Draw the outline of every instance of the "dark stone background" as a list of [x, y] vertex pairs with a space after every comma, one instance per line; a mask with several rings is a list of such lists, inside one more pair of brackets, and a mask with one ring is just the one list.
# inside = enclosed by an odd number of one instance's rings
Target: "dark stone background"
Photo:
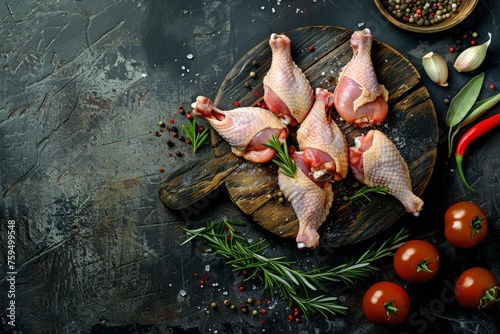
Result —
[[[468, 193], [458, 178], [453, 161], [446, 158], [446, 104], [474, 74], [458, 74], [451, 66], [457, 54], [447, 51], [464, 32], [477, 31], [477, 42], [483, 42], [490, 31], [494, 36], [484, 65], [476, 73], [484, 71], [486, 76], [480, 98], [491, 96], [500, 89], [499, 42], [500, 8], [495, 0], [481, 0], [473, 15], [451, 31], [430, 35], [413, 34], [397, 29], [382, 18], [371, 1], [334, 0], [284, 1], [267, 0], [235, 1], [7, 0], [0, 2], [0, 160], [1, 222], [0, 333], [323, 333], [327, 332], [376, 333], [491, 333], [500, 331], [499, 305], [485, 312], [464, 311], [454, 303], [450, 287], [463, 270], [475, 265], [484, 266], [500, 278], [499, 243], [500, 184], [499, 131], [495, 131], [473, 144], [465, 160], [467, 176], [477, 191]], [[426, 206], [419, 220], [405, 215], [388, 232], [355, 246], [298, 252], [293, 241], [275, 238], [256, 226], [233, 205], [222, 190], [211, 195], [209, 200], [182, 212], [169, 211], [160, 201], [156, 191], [163, 176], [157, 169], [163, 167], [166, 173], [183, 163], [213, 156], [207, 144], [195, 156], [184, 143], [171, 148], [166, 145], [167, 133], [157, 138], [158, 121], [173, 119], [178, 126], [186, 120], [176, 111], [180, 103], [187, 108], [199, 94], [213, 98], [227, 73], [243, 55], [274, 32], [282, 32], [309, 25], [331, 25], [356, 30], [360, 25], [371, 29], [374, 37], [394, 47], [416, 66], [434, 101], [441, 135], [434, 175], [423, 196]], [[412, 237], [431, 241], [441, 253], [442, 268], [431, 282], [421, 285], [404, 284], [395, 274], [390, 260], [381, 261], [382, 271], [372, 272], [372, 277], [349, 286], [339, 283], [328, 285], [328, 292], [350, 308], [349, 314], [328, 320], [314, 317], [299, 324], [287, 321], [288, 303], [270, 292], [258, 281], [243, 282], [243, 274], [231, 271], [221, 258], [206, 252], [199, 243], [180, 245], [185, 238], [182, 226], [198, 226], [225, 218], [248, 223], [240, 232], [250, 239], [266, 238], [270, 245], [267, 256], [282, 255], [304, 269], [338, 265], [361, 254], [371, 243], [379, 241], [407, 226]], [[367, 323], [359, 306], [364, 292], [374, 281], [393, 280], [406, 288], [413, 302], [410, 317], [403, 325], [391, 329]], [[485, 242], [471, 250], [457, 250], [444, 241], [442, 217], [447, 207], [458, 200], [474, 200], [489, 213], [491, 232]], [[16, 328], [7, 325], [7, 221], [16, 220]], [[430, 50], [442, 54], [450, 66], [449, 88], [432, 84], [422, 70], [420, 58]], [[221, 304], [225, 297], [239, 302], [249, 297], [262, 300], [268, 315], [255, 317], [208, 306], [214, 300]], [[209, 278], [202, 288], [198, 282], [209, 264]], [[247, 288], [244, 292], [237, 291], [239, 282]], [[489, 91], [488, 85], [495, 84], [498, 88]], [[489, 114], [500, 111], [497, 105]]]

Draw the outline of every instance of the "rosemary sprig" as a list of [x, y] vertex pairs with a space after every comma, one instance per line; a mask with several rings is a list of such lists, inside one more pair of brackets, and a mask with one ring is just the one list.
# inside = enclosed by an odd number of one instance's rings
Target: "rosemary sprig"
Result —
[[274, 159], [272, 160], [275, 164], [279, 166], [279, 172], [290, 177], [296, 178], [295, 171], [296, 173], [296, 163], [291, 158], [288, 151], [288, 147], [286, 141], [281, 145], [277, 137], [274, 134], [271, 139], [266, 144], [265, 142], [264, 146], [274, 149], [276, 151], [276, 155], [278, 159]]
[[183, 124], [182, 123], [182, 128], [185, 133], [190, 140], [193, 148], [193, 153], [196, 153], [196, 150], [201, 146], [208, 136], [208, 128], [203, 129], [203, 131], [199, 132], [197, 127], [197, 123], [195, 118], [192, 118], [189, 122], [189, 127], [188, 127]]
[[369, 187], [365, 185], [360, 189], [353, 195], [349, 197], [349, 200], [352, 201], [359, 200], [357, 199], [363, 198], [368, 199], [366, 200], [371, 201], [371, 198], [366, 194], [372, 193], [376, 193], [384, 195], [388, 193], [388, 192], [387, 188], [383, 186], [375, 187]]
[[[379, 270], [373, 263], [374, 262], [393, 255], [393, 250], [399, 247], [403, 240], [407, 237], [406, 230], [402, 230], [395, 236], [382, 243], [380, 247], [375, 250], [373, 245], [357, 259], [336, 267], [319, 268], [311, 271], [306, 271], [292, 268], [297, 262], [285, 261], [283, 257], [267, 258], [262, 253], [268, 246], [263, 239], [251, 244], [242, 237], [237, 234], [234, 226], [241, 224], [224, 220], [218, 226], [213, 222], [208, 223], [206, 227], [193, 230], [184, 229], [188, 237], [184, 244], [198, 237], [203, 238], [216, 253], [228, 259], [227, 263], [233, 267], [233, 271], [250, 270], [251, 273], [245, 280], [257, 277], [264, 281], [264, 288], [268, 289], [273, 292], [278, 290], [284, 298], [288, 299], [291, 305], [297, 305], [305, 316], [314, 313], [319, 313], [327, 318], [337, 314], [343, 314], [347, 313], [347, 307], [338, 304], [337, 298], [323, 294], [312, 297], [308, 295], [318, 289], [325, 291], [324, 283], [328, 281], [333, 282], [341, 281], [347, 284], [369, 276], [371, 270]], [[301, 291], [305, 295], [300, 295]]]

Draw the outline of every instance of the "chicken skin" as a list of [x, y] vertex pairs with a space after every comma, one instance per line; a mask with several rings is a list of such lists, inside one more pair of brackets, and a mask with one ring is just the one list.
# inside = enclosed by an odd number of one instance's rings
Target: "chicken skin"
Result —
[[404, 205], [406, 211], [418, 216], [424, 202], [412, 192], [411, 181], [408, 168], [406, 163], [393, 143], [389, 138], [380, 131], [376, 130], [371, 130], [364, 136], [360, 136], [355, 139], [355, 147], [350, 147], [349, 158], [349, 162], [353, 173], [356, 179], [370, 187], [383, 186]]
[[255, 163], [264, 163], [270, 161], [275, 155], [275, 151], [271, 148], [263, 146], [275, 135], [282, 144], [288, 136], [288, 129], [274, 114], [267, 110], [257, 107], [243, 107], [225, 111], [218, 109], [211, 100], [203, 96], [198, 96], [196, 102], [192, 104], [193, 112], [195, 115], [208, 121], [217, 132], [229, 143], [234, 154]]
[[350, 43], [353, 51], [353, 55], [351, 60], [343, 69], [334, 92], [334, 99], [335, 107], [340, 116], [346, 121], [356, 126], [363, 127], [370, 125], [378, 125], [386, 118], [388, 110], [388, 92], [386, 88], [378, 83], [371, 57], [372, 36], [369, 28], [352, 33]]
[[296, 163], [297, 167], [295, 178], [279, 173], [278, 174], [278, 183], [282, 192], [291, 203], [297, 216], [299, 223], [299, 230], [296, 239], [298, 249], [309, 248], [313, 248], [319, 245], [319, 235], [317, 231], [326, 219], [332, 204], [334, 196], [331, 183], [327, 182], [318, 182], [309, 177], [310, 172], [304, 163], [302, 152], [294, 152], [291, 156]]
[[285, 124], [289, 124], [293, 126], [303, 121], [310, 109], [314, 100], [314, 94], [310, 84], [303, 72], [295, 63], [292, 58], [291, 51], [291, 41], [288, 36], [273, 33], [270, 38], [269, 42], [272, 52], [272, 57], [270, 69], [263, 80], [264, 94], [264, 101], [269, 109], [279, 117]]
[[303, 151], [303, 159], [306, 166], [311, 171], [313, 178], [317, 181], [321, 181], [330, 180], [339, 181], [345, 178], [348, 172], [348, 144], [343, 134], [333, 119], [330, 117], [333, 104], [333, 94], [322, 88], [317, 88], [315, 94], [315, 100], [314, 105], [297, 132], [297, 140], [301, 151]]

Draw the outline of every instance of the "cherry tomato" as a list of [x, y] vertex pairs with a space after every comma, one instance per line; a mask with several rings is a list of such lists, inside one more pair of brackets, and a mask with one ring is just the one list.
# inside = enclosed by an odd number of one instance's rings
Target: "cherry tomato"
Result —
[[500, 288], [494, 275], [489, 270], [479, 267], [474, 267], [463, 272], [459, 277], [455, 285], [455, 295], [458, 303], [465, 308], [482, 310], [490, 308], [495, 302], [499, 302]]
[[365, 293], [362, 304], [364, 313], [368, 320], [374, 323], [392, 326], [402, 323], [408, 316], [410, 309], [410, 300], [408, 295], [404, 289], [398, 285], [391, 282], [383, 281], [374, 284]]
[[399, 247], [394, 256], [393, 262], [396, 273], [404, 280], [411, 283], [418, 283], [427, 282], [435, 276], [438, 270], [440, 262], [439, 259], [439, 254], [435, 247], [426, 241], [418, 240], [410, 240]]
[[454, 204], [448, 208], [445, 214], [444, 219], [445, 226], [444, 230], [445, 236], [449, 243], [458, 248], [466, 249], [472, 247], [484, 239], [488, 232], [488, 223], [485, 212], [476, 204], [472, 202], [463, 201]]

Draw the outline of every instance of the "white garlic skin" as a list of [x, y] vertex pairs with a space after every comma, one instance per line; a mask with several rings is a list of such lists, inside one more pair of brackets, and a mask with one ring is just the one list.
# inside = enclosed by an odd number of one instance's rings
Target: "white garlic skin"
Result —
[[448, 86], [447, 80], [448, 78], [448, 67], [443, 57], [438, 54], [430, 52], [422, 57], [422, 63], [424, 70], [431, 80], [435, 83], [441, 86]]
[[489, 34], [489, 40], [482, 44], [470, 47], [463, 51], [457, 58], [453, 66], [459, 72], [469, 72], [474, 70], [478, 68], [483, 62], [486, 56], [487, 50], [491, 42], [491, 33], [487, 33]]

